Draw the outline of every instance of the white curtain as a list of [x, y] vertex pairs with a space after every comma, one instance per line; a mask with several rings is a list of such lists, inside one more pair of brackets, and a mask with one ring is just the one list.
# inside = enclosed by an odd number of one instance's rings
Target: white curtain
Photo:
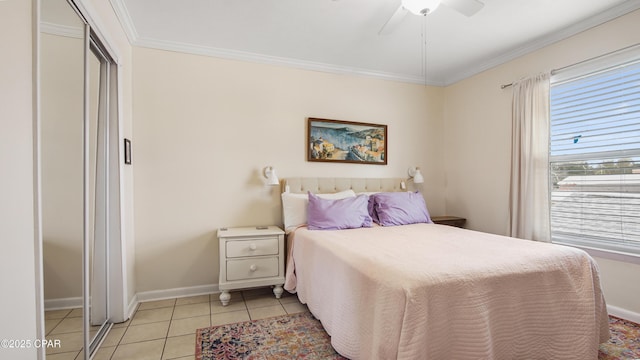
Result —
[[549, 210], [549, 171], [548, 167], [549, 139], [549, 74], [545, 73], [520, 80], [513, 84], [512, 119], [512, 145], [511, 168], [510, 197], [510, 236], [539, 241], [550, 241]]

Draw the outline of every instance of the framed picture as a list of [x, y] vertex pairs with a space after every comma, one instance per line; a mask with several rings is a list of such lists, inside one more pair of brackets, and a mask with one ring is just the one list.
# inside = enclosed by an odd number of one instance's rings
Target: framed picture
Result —
[[131, 142], [130, 140], [125, 138], [124, 141], [124, 163], [130, 165], [131, 163]]
[[307, 129], [307, 161], [371, 164], [387, 165], [387, 126], [375, 124], [336, 120], [313, 118], [309, 118]]

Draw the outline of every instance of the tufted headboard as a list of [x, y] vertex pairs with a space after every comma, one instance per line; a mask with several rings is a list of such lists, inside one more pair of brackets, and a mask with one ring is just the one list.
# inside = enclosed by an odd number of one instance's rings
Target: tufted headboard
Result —
[[366, 192], [387, 192], [406, 191], [407, 180], [403, 178], [340, 178], [318, 177], [299, 177], [284, 179], [281, 183], [283, 193], [287, 190], [292, 193], [305, 193], [309, 191], [316, 193], [332, 193], [352, 189], [355, 193]]

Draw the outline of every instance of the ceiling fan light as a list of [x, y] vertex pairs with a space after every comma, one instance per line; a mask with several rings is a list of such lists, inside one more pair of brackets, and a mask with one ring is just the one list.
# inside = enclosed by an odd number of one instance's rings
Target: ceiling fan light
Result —
[[425, 15], [435, 11], [440, 4], [441, 0], [402, 0], [402, 6], [406, 9], [414, 14], [419, 15]]

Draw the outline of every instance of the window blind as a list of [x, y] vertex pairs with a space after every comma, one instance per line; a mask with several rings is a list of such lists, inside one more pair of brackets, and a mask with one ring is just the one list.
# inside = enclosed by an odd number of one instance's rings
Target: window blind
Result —
[[[550, 93], [550, 170], [551, 236], [554, 241], [628, 253], [640, 254], [640, 57], [622, 63], [618, 62], [608, 67], [579, 72], [574, 70], [571, 77], [552, 82]], [[597, 64], [602, 65], [602, 58]]]

